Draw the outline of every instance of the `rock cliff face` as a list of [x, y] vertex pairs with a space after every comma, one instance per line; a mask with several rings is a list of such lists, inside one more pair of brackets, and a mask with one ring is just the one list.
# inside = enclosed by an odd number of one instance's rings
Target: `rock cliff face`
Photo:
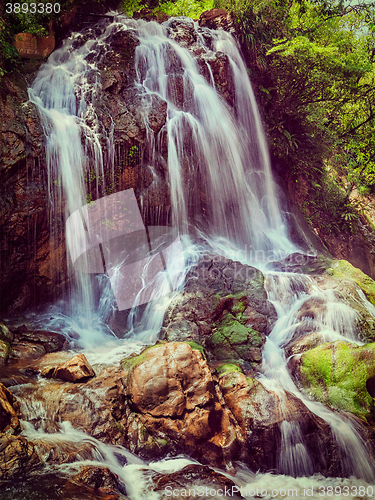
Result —
[[[46, 185], [46, 169], [44, 147], [44, 137], [36, 107], [28, 101], [26, 82], [21, 75], [13, 74], [2, 78], [0, 93], [1, 134], [0, 199], [0, 302], [2, 311], [10, 306], [19, 309], [33, 304], [33, 299], [41, 299], [50, 294], [50, 287], [59, 287], [61, 283], [59, 277], [50, 272], [49, 263], [51, 250], [49, 241], [48, 204]], [[55, 251], [61, 254], [61, 242], [55, 241]]]
[[[0, 93], [0, 111], [2, 116], [1, 143], [2, 155], [0, 171], [0, 228], [2, 236], [0, 245], [0, 310], [14, 312], [57, 298], [71, 278], [67, 266], [64, 220], [64, 200], [56, 207], [58, 180], [48, 179], [45, 149], [46, 140], [37, 109], [28, 99], [26, 79], [21, 73], [3, 77]], [[103, 179], [96, 173], [93, 160], [89, 158], [86, 179], [88, 201], [122, 190], [133, 188], [138, 201], [142, 200], [143, 217], [148, 224], [171, 224], [171, 215], [169, 185], [166, 160], [167, 133], [161, 131], [166, 121], [167, 103], [155, 94], [143, 95], [134, 84], [135, 76], [134, 57], [139, 41], [131, 30], [114, 32], [106, 41], [107, 47], [99, 56], [96, 73], [88, 79], [96, 80], [98, 90], [95, 94], [95, 114], [86, 113], [86, 125], [99, 131], [98, 135], [105, 161]], [[228, 58], [219, 51], [208, 60], [211, 71], [196, 48], [192, 45], [196, 36], [191, 21], [176, 20], [169, 24], [170, 37], [182, 45], [194, 51], [203, 74], [209, 81], [212, 75], [218, 90], [231, 106], [233, 100]], [[168, 79], [171, 90], [182, 107], [185, 97], [182, 82], [183, 75], [182, 68], [172, 65]], [[96, 35], [97, 28], [87, 28], [75, 39], [74, 46], [77, 50], [90, 38]], [[27, 80], [31, 84], [36, 70], [32, 68], [26, 71]], [[156, 141], [160, 144], [157, 157], [151, 147]], [[205, 19], [202, 24], [215, 22]], [[82, 90], [77, 87], [77, 98]], [[54, 204], [54, 216], [50, 210]], [[188, 174], [185, 182], [190, 182]]]

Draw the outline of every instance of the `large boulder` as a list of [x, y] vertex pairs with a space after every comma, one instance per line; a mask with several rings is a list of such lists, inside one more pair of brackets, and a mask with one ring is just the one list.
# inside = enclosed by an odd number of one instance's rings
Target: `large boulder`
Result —
[[348, 411], [368, 422], [372, 425], [375, 423], [375, 407], [374, 403], [375, 391], [375, 343], [368, 344], [361, 346], [340, 341], [326, 343], [308, 351], [299, 356], [294, 364], [294, 374], [300, 380], [304, 387], [313, 398], [333, 408]]
[[123, 368], [127, 370], [126, 389], [132, 411], [128, 418], [128, 445], [133, 452], [154, 457], [163, 448], [171, 452], [182, 452], [208, 463], [220, 466], [227, 465], [231, 460], [239, 446], [236, 422], [216, 391], [214, 379], [200, 350], [191, 347], [188, 343], [179, 342], [160, 344], [148, 349], [139, 356], [128, 358], [123, 362]]
[[78, 354], [64, 363], [55, 368], [51, 375], [52, 377], [71, 382], [81, 382], [86, 380], [95, 376], [95, 373], [91, 366], [88, 362], [84, 354]]
[[[319, 472], [325, 475], [334, 475], [340, 472], [340, 460], [329, 425], [310, 411], [298, 398], [287, 392], [275, 392], [268, 390], [257, 380], [246, 377], [236, 366], [227, 364], [219, 368], [220, 378], [220, 388], [226, 403], [240, 426], [245, 441], [240, 458], [254, 470], [268, 471], [274, 470], [291, 475], [311, 474]], [[294, 453], [298, 453], [297, 448], [305, 447], [311, 461], [307, 468], [303, 470], [303, 465], [292, 461], [292, 453], [291, 446], [295, 448]], [[288, 440], [293, 434], [293, 441]]]
[[102, 370], [96, 377], [89, 380], [84, 385], [61, 384], [58, 388], [54, 388], [48, 396], [49, 401], [54, 400], [53, 405], [59, 419], [63, 421], [70, 421], [74, 427], [84, 430], [94, 437], [108, 443], [126, 445], [127, 417], [130, 411], [127, 405], [124, 383], [126, 373], [118, 367], [109, 367]]
[[8, 435], [9, 434], [0, 434], [0, 483], [3, 483], [7, 481], [16, 481], [20, 478], [27, 476], [34, 468], [40, 464], [39, 459], [35, 451], [33, 444], [27, 441], [24, 437]]
[[153, 476], [153, 490], [157, 492], [160, 496], [160, 500], [166, 500], [172, 496], [175, 500], [194, 500], [197, 496], [206, 499], [218, 500], [227, 496], [235, 500], [239, 500], [243, 498], [240, 493], [240, 489], [234, 481], [216, 471], [213, 470], [206, 466], [192, 464], [186, 466], [179, 471], [168, 474], [157, 474]]
[[171, 341], [194, 341], [203, 345], [212, 361], [230, 362], [235, 361], [241, 364], [247, 370], [257, 370], [261, 361], [261, 350], [264, 344], [266, 335], [271, 331], [277, 316], [274, 307], [268, 300], [264, 285], [264, 276], [258, 269], [220, 256], [207, 255], [187, 274], [185, 289], [173, 299], [165, 315], [161, 337]]
[[27, 326], [23, 325], [13, 330], [14, 338], [10, 355], [10, 359], [14, 360], [33, 359], [39, 358], [47, 353], [58, 351], [62, 349], [67, 339], [65, 335], [55, 332], [40, 330], [29, 330]]

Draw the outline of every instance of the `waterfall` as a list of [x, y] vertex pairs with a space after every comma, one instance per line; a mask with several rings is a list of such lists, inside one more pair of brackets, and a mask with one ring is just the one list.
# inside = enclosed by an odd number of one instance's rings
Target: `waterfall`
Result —
[[[70, 249], [82, 246], [82, 216], [88, 200], [85, 182], [88, 172], [105, 183], [105, 171], [113, 172], [114, 160], [113, 123], [108, 132], [102, 124], [94, 108], [101, 91], [99, 63], [113, 34], [123, 30], [130, 30], [139, 40], [135, 55], [136, 86], [143, 103], [145, 116], [154, 94], [167, 103], [167, 122], [156, 138], [145, 117], [144, 121], [150, 146], [150, 157], [156, 161], [161, 155], [163, 133], [167, 135], [167, 152], [172, 211], [172, 224], [181, 236], [198, 234], [219, 251], [246, 248], [245, 260], [256, 260], [259, 266], [279, 256], [286, 256], [295, 248], [288, 239], [286, 225], [278, 205], [276, 190], [272, 177], [266, 142], [250, 81], [235, 41], [230, 34], [200, 28], [189, 20], [181, 19], [197, 37], [193, 47], [189, 49], [174, 41], [173, 20], [160, 25], [154, 22], [136, 21], [117, 16], [115, 22], [97, 29], [79, 49], [75, 48], [82, 36], [75, 33], [50, 56], [39, 72], [29, 92], [30, 99], [37, 105], [47, 140], [46, 145], [51, 232], [53, 239], [55, 219], [69, 219], [69, 230], [65, 236]], [[104, 308], [98, 307], [93, 285], [93, 275], [78, 271], [70, 265], [76, 284], [68, 288], [70, 310], [66, 320], [80, 334], [83, 345], [87, 345], [87, 328], [96, 332], [91, 338], [93, 345], [112, 333], [105, 323], [113, 303], [103, 280], [99, 280], [107, 292], [105, 300], [100, 299], [100, 306], [105, 305], [106, 316], [101, 315]], [[208, 59], [224, 53], [228, 61], [233, 98], [233, 110], [217, 91]], [[206, 69], [210, 77], [204, 77], [194, 54], [195, 49], [203, 50]], [[151, 326], [152, 332], [142, 338], [155, 339], [163, 318], [160, 313]], [[171, 270], [174, 290], [181, 284], [181, 269]], [[120, 269], [113, 269], [109, 275], [113, 281], [122, 279]], [[143, 320], [150, 325], [149, 317], [156, 312], [150, 306]], [[97, 197], [106, 192], [105, 185], [97, 184]], [[148, 202], [141, 195], [141, 207]], [[130, 331], [138, 330], [131, 323]]]
[[[29, 92], [30, 100], [37, 105], [45, 131], [51, 227], [57, 217], [65, 220], [77, 213], [82, 215], [71, 218], [73, 239], [81, 231], [83, 207], [88, 203], [84, 176], [91, 171], [105, 183], [105, 172], [115, 167], [114, 124], [105, 129], [95, 110], [95, 103], [102, 89], [98, 65], [110, 42], [111, 35], [119, 31], [129, 31], [140, 41], [135, 51], [136, 88], [142, 101], [145, 117], [155, 95], [166, 103], [166, 123], [155, 138], [146, 117], [144, 121], [149, 149], [149, 161], [160, 162], [166, 155], [172, 212], [172, 223], [183, 243], [185, 260], [168, 255], [170, 278], [174, 290], [181, 288], [192, 259], [202, 251], [195, 241], [204, 242], [219, 253], [243, 252], [243, 259], [260, 268], [269, 261], [285, 257], [296, 249], [289, 239], [285, 218], [280, 208], [277, 188], [273, 180], [265, 137], [250, 81], [236, 42], [229, 33], [202, 28], [187, 18], [172, 19], [162, 24], [116, 16], [114, 22], [99, 26], [78, 49], [74, 47], [81, 34], [73, 34], [42, 66]], [[332, 292], [318, 290], [307, 276], [283, 274], [267, 275], [267, 292], [278, 313], [278, 320], [265, 345], [261, 381], [265, 386], [278, 393], [281, 406], [287, 391], [293, 393], [314, 413], [329, 423], [342, 453], [342, 471], [372, 481], [374, 474], [365, 445], [355, 426], [320, 404], [311, 401], [298, 390], [289, 374], [282, 348], [304, 324], [296, 315], [306, 300], [313, 297], [326, 305], [326, 310], [308, 326], [321, 333], [327, 341], [342, 339], [357, 341], [353, 310], [337, 300]], [[100, 363], [106, 358], [116, 362], [145, 343], [153, 343], [157, 338], [171, 295], [168, 289], [160, 300], [150, 302], [139, 318], [140, 293], [148, 286], [142, 272], [143, 287], [136, 296], [127, 319], [127, 328], [135, 347], [118, 343], [106, 322], [115, 309], [114, 293], [104, 273], [97, 277], [77, 270], [71, 265], [76, 284], [69, 289], [70, 311], [55, 312], [53, 321], [66, 323], [78, 333], [82, 346], [98, 348], [90, 353], [89, 360]], [[297, 422], [289, 422], [286, 414], [281, 427], [280, 473], [296, 476], [310, 476], [314, 469]], [[227, 61], [229, 88], [225, 99], [214, 77], [209, 61], [219, 55]], [[90, 444], [101, 452], [93, 457], [111, 463], [130, 489], [135, 487], [117, 466], [113, 449], [103, 449], [94, 439]], [[187, 26], [195, 42], [189, 46], [176, 40], [178, 22]], [[66, 426], [60, 429], [69, 443], [81, 439], [81, 434]], [[25, 434], [35, 439], [35, 429], [26, 425]], [[105, 185], [97, 189], [97, 199], [105, 194]], [[148, 205], [143, 193], [140, 197], [140, 209]], [[103, 353], [103, 344], [107, 345], [110, 355]], [[163, 151], [165, 135], [167, 139], [167, 152]], [[47, 438], [41, 431], [38, 438]]]
[[[305, 330], [321, 333], [326, 341], [342, 340], [353, 341], [355, 328], [355, 312], [347, 305], [339, 302], [330, 291], [321, 291], [318, 287], [313, 285], [311, 278], [305, 275], [290, 275], [284, 274], [267, 275], [267, 283], [268, 295], [275, 307], [278, 314], [278, 320], [266, 341], [263, 353], [263, 361], [262, 365], [263, 375], [260, 379], [268, 389], [276, 390], [283, 395], [286, 390], [298, 397], [306, 406], [312, 412], [320, 417], [329, 424], [340, 450], [342, 475], [361, 477], [368, 481], [375, 480], [375, 473], [370, 454], [363, 439], [357, 429], [354, 422], [343, 418], [338, 414], [328, 409], [321, 404], [310, 400], [298, 390], [289, 373], [283, 348], [293, 336], [297, 328], [301, 328], [301, 321], [307, 321], [308, 325]], [[304, 440], [298, 424], [285, 421], [281, 424], [282, 441], [280, 463], [280, 472], [287, 474], [301, 476], [308, 476], [312, 474], [313, 467], [304, 444]], [[296, 314], [304, 304], [313, 298], [325, 305], [327, 310], [316, 317], [314, 323], [305, 318], [299, 319]], [[313, 291], [308, 290], [312, 287]]]
[[[167, 36], [176, 22], [175, 18], [161, 25], [140, 21], [126, 21], [127, 25], [135, 30], [140, 43], [136, 51], [137, 82], [141, 92], [156, 93], [167, 102], [168, 163], [173, 213], [173, 223], [183, 233], [188, 232], [191, 224], [201, 224], [202, 206], [194, 210], [191, 199], [203, 193], [206, 197], [204, 234], [212, 238], [223, 238], [228, 241], [243, 246], [250, 243], [253, 250], [263, 252], [263, 256], [271, 250], [283, 250], [286, 256], [294, 248], [288, 239], [286, 226], [278, 205], [276, 191], [272, 177], [267, 146], [257, 106], [247, 72], [234, 39], [229, 33], [202, 29], [186, 19], [180, 19], [193, 30], [197, 39], [195, 46], [204, 51], [207, 58], [221, 52], [228, 58], [233, 88], [234, 109], [230, 108], [217, 90], [209, 63], [205, 63], [212, 80], [206, 80], [198, 64], [193, 49], [189, 50]], [[210, 31], [210, 45], [205, 40], [204, 31]], [[154, 146], [157, 155], [158, 143]]]

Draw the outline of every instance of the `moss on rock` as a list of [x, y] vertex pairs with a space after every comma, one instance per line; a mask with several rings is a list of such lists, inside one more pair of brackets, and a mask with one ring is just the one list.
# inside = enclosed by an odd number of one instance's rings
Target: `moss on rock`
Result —
[[243, 360], [249, 362], [259, 362], [261, 358], [260, 349], [263, 345], [264, 340], [261, 334], [255, 330], [242, 324], [230, 313], [226, 310], [216, 330], [208, 341], [213, 355], [217, 359], [230, 362]]
[[327, 274], [339, 279], [349, 279], [355, 282], [363, 291], [370, 302], [375, 306], [375, 281], [373, 280], [359, 269], [354, 267], [348, 262], [344, 260], [340, 260], [331, 262], [331, 266], [327, 270]]
[[185, 343], [189, 345], [193, 350], [198, 350], [202, 355], [205, 360], [206, 358], [206, 357], [203, 346], [193, 341], [186, 341]]
[[365, 420], [373, 420], [375, 416], [375, 409], [374, 400], [369, 393], [366, 386], [367, 381], [375, 375], [375, 343], [368, 344], [361, 346], [340, 341], [336, 341], [332, 343], [326, 343], [302, 354], [300, 368], [301, 380], [304, 386], [314, 398], [334, 408], [348, 411]]
[[132, 355], [128, 357], [123, 359], [121, 362], [121, 366], [125, 371], [129, 371], [133, 367], [137, 366], [143, 362], [149, 357], [150, 353], [149, 351], [154, 348], [160, 347], [160, 345], [167, 343], [164, 341], [158, 341], [158, 343], [153, 346], [149, 346], [144, 349], [139, 355]]
[[233, 372], [238, 372], [242, 373], [242, 372], [241, 368], [237, 365], [231, 363], [227, 363], [222, 365], [217, 368], [217, 372], [219, 375], [220, 376], [224, 375], [224, 373]]

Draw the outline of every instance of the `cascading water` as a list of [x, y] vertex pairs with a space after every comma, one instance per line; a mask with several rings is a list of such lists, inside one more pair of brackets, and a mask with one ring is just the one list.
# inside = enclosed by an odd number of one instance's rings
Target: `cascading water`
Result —
[[[283, 257], [296, 249], [288, 238], [285, 221], [279, 206], [276, 188], [272, 178], [266, 142], [254, 96], [245, 66], [233, 37], [226, 32], [203, 29], [185, 18], [176, 21], [185, 23], [194, 42], [188, 48], [179, 42], [174, 18], [163, 24], [125, 19], [118, 16], [114, 22], [102, 28], [79, 48], [75, 50], [76, 35], [72, 35], [43, 65], [30, 91], [30, 98], [38, 107], [47, 139], [46, 149], [52, 221], [64, 211], [66, 219], [86, 203], [85, 172], [93, 167], [97, 177], [105, 178], [105, 170], [114, 166], [113, 125], [105, 132], [95, 110], [95, 99], [100, 90], [98, 64], [112, 34], [121, 30], [130, 30], [139, 40], [135, 55], [136, 86], [142, 98], [145, 115], [155, 93], [168, 104], [166, 124], [156, 140], [145, 118], [151, 160], [159, 161], [163, 153], [162, 135], [167, 133], [167, 153], [173, 224], [181, 235], [200, 235], [218, 254], [233, 249], [243, 251], [244, 260], [258, 266]], [[353, 311], [336, 299], [332, 292], [319, 291], [305, 275], [269, 274], [267, 278], [268, 295], [278, 311], [278, 320], [265, 345], [262, 382], [278, 395], [282, 407], [286, 391], [295, 395], [314, 413], [330, 424], [342, 453], [342, 473], [372, 480], [374, 475], [363, 439], [349, 420], [343, 421], [339, 415], [310, 400], [297, 389], [289, 374], [282, 348], [299, 328], [319, 331], [325, 340], [344, 339], [356, 342]], [[155, 342], [171, 296], [149, 303], [140, 322], [134, 306], [128, 317], [128, 329], [132, 339], [126, 343], [110, 339], [111, 329], [104, 324], [114, 310], [114, 299], [107, 279], [99, 276], [101, 296], [95, 300], [90, 275], [78, 272], [74, 295], [69, 298], [76, 305], [68, 317], [58, 311], [51, 322], [66, 322], [80, 334], [82, 345], [92, 347], [87, 356], [91, 363], [117, 362], [126, 354], [140, 350], [142, 344]], [[87, 438], [93, 451], [89, 459], [97, 463], [104, 462], [120, 475], [132, 500], [142, 498], [140, 491], [118, 465], [116, 454], [126, 452], [111, 449], [63, 423], [57, 423], [52, 431], [42, 426], [37, 432], [30, 422], [24, 425], [24, 434], [31, 439], [43, 441], [53, 440], [76, 444]], [[278, 472], [295, 476], [310, 476], [314, 469], [298, 424], [290, 422], [285, 409], [285, 419], [280, 427], [282, 439]], [[230, 70], [229, 106], [217, 90], [210, 63], [216, 53], [225, 54]], [[47, 404], [32, 386], [30, 398], [32, 407], [23, 404], [23, 411], [30, 421], [47, 420]], [[320, 300], [325, 306], [321, 315], [312, 321], [297, 317], [297, 313], [308, 298]], [[180, 262], [172, 272], [173, 285], [178, 289], [188, 268]], [[186, 260], [191, 261], [202, 249], [192, 244], [186, 251]], [[21, 398], [30, 390], [20, 385], [14, 392]], [[204, 68], [197, 63], [196, 53], [203, 54]], [[103, 354], [103, 343], [107, 343], [108, 351]], [[141, 195], [140, 206], [147, 204]], [[127, 457], [129, 462], [137, 462], [136, 458]]]
[[[375, 472], [369, 452], [361, 436], [355, 427], [354, 423], [347, 419], [345, 420], [319, 403], [311, 401], [298, 390], [289, 373], [283, 349], [292, 338], [297, 329], [307, 332], [312, 331], [322, 335], [322, 341], [348, 340], [352, 342], [357, 340], [355, 336], [355, 313], [350, 307], [336, 299], [332, 291], [321, 291], [313, 282], [311, 278], [305, 275], [271, 274], [266, 277], [269, 297], [275, 306], [279, 318], [266, 342], [263, 354], [263, 376], [262, 381], [266, 387], [279, 391], [283, 395], [286, 390], [301, 399], [307, 408], [327, 422], [330, 426], [340, 449], [342, 473], [349, 476], [354, 475], [370, 481], [375, 478]], [[281, 452], [280, 471], [292, 475], [312, 475], [313, 465], [307, 454], [298, 424], [285, 421], [281, 425], [282, 442]], [[313, 300], [318, 301], [325, 311], [318, 315], [313, 322], [307, 317], [298, 318], [298, 313], [306, 302]]]

